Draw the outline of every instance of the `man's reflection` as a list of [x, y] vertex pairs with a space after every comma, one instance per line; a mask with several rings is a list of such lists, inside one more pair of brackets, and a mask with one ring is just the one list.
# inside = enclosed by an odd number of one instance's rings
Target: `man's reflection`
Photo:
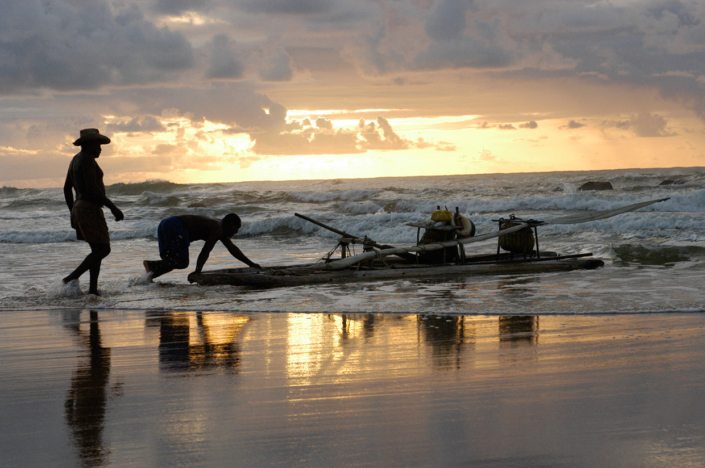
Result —
[[161, 370], [173, 372], [201, 370], [225, 369], [236, 373], [240, 363], [240, 355], [239, 340], [245, 326], [249, 320], [249, 316], [245, 315], [222, 314], [195, 312], [195, 327], [192, 327], [192, 313], [166, 312], [148, 317], [148, 327], [158, 324], [160, 333], [159, 340], [159, 361]]
[[[341, 337], [344, 342], [357, 335], [358, 334], [351, 331], [351, 325], [354, 325], [360, 322], [360, 314], [346, 314], [344, 313], [340, 315], [341, 327], [340, 329]], [[368, 313], [363, 315], [361, 320], [362, 328], [362, 333], [365, 340], [366, 341], [374, 337], [375, 322], [376, 320], [375, 314]], [[328, 317], [335, 320], [337, 316], [335, 315], [329, 315]]]
[[426, 342], [430, 343], [433, 355], [434, 363], [440, 368], [460, 368], [463, 354], [466, 349], [474, 344], [474, 338], [475, 332], [473, 327], [466, 326], [466, 317], [462, 316], [437, 316], [427, 315], [425, 316], [417, 316], [417, 322]]
[[501, 347], [516, 347], [524, 345], [537, 345], [539, 336], [539, 320], [538, 316], [499, 316], [499, 339]]
[[78, 449], [80, 458], [84, 466], [100, 466], [106, 461], [109, 451], [103, 447], [102, 438], [107, 400], [107, 387], [109, 382], [111, 349], [102, 346], [98, 320], [98, 313], [90, 310], [90, 323], [88, 333], [80, 328], [80, 320], [65, 326], [78, 338], [80, 343], [89, 351], [88, 359], [79, 364], [73, 375], [65, 404], [66, 420], [72, 432], [73, 439]]

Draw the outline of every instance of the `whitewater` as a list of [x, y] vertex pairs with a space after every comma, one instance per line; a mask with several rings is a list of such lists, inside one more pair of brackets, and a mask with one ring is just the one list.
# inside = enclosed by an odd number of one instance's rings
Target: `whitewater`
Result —
[[[84, 295], [89, 277], [85, 274], [80, 285], [64, 286], [59, 280], [75, 268], [89, 251], [86, 243], [76, 241], [61, 188], [25, 189], [2, 187], [0, 196], [0, 310], [63, 308], [186, 310], [261, 312], [333, 312], [548, 315], [553, 314], [703, 312], [705, 303], [705, 167], [602, 171], [472, 175], [457, 176], [204, 184], [177, 184], [165, 181], [115, 184], [107, 187], [108, 196], [125, 213], [125, 220], [117, 224], [106, 209], [113, 251], [103, 263], [100, 281], [101, 297]], [[338, 235], [294, 216], [298, 212], [346, 232], [396, 246], [414, 246], [418, 232], [406, 223], [428, 220], [438, 206], [461, 212], [475, 223], [479, 235], [497, 230], [497, 219], [511, 215], [541, 220], [572, 214], [599, 211], [664, 197], [670, 200], [608, 219], [575, 225], [552, 225], [539, 228], [540, 248], [564, 254], [590, 253], [606, 262], [604, 269], [559, 273], [384, 281], [338, 285], [321, 285], [274, 289], [251, 289], [227, 286], [205, 287], [188, 284], [186, 277], [192, 270], [203, 242], [191, 244], [191, 268], [168, 274], [149, 284], [141, 264], [144, 259], [158, 259], [156, 232], [160, 220], [173, 215], [198, 214], [219, 217], [234, 211], [244, 222], [234, 241], [249, 258], [262, 265], [291, 265], [318, 260], [335, 246]], [[218, 243], [203, 270], [243, 266]], [[496, 252], [496, 239], [468, 247], [468, 254]], [[587, 181], [610, 182], [614, 190], [582, 191], [578, 188]]]

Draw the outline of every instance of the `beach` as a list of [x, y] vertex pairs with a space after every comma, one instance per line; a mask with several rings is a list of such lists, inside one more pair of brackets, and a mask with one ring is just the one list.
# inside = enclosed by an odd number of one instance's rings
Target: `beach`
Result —
[[[107, 186], [109, 196], [126, 214], [119, 224], [108, 216], [112, 252], [103, 262], [99, 284], [102, 296], [87, 295], [87, 276], [65, 286], [61, 281], [89, 251], [71, 229], [60, 189], [1, 189], [0, 264], [0, 415], [2, 466], [259, 466], [704, 467], [705, 241], [705, 172], [697, 168], [352, 180], [214, 184], [177, 184], [161, 181]], [[240, 214], [244, 225], [232, 241], [253, 261], [265, 266], [317, 262], [334, 248], [339, 236], [293, 215], [297, 212], [351, 234], [394, 245], [415, 245], [417, 231], [406, 224], [427, 220], [437, 206], [456, 208], [475, 222], [479, 235], [498, 229], [496, 219], [512, 215], [539, 220], [588, 213], [661, 198], [669, 199], [633, 212], [580, 225], [539, 227], [542, 253], [591, 254], [605, 263], [600, 269], [582, 271], [404, 279], [263, 289], [231, 286], [201, 286], [187, 282], [202, 242], [190, 245], [191, 265], [150, 282], [141, 263], [158, 257], [156, 228], [162, 218], [182, 214], [198, 214], [220, 218], [231, 211]], [[243, 266], [218, 244], [203, 271]], [[589, 179], [609, 180], [615, 189], [601, 192], [577, 190]], [[472, 245], [471, 254], [496, 252], [497, 240]], [[659, 185], [665, 178], [684, 180], [677, 185]]]
[[700, 314], [528, 316], [457, 316], [417, 314], [232, 313], [228, 312], [105, 310], [4, 311], [0, 316], [0, 450], [5, 467], [42, 466], [450, 466], [696, 467], [705, 464], [705, 384], [705, 318]]

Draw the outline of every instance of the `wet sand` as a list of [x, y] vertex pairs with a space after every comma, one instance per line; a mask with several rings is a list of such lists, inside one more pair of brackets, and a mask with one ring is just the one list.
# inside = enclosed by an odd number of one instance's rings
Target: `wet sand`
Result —
[[291, 466], [314, 467], [346, 466], [603, 467], [705, 467], [705, 314], [678, 314], [534, 316], [470, 316], [190, 312], [113, 310], [87, 311], [1, 311], [0, 316], [0, 462], [3, 467], [143, 466]]

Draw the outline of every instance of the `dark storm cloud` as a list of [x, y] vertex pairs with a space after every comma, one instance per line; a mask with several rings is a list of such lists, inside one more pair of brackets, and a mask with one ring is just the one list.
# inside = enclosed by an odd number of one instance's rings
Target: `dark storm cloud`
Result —
[[114, 12], [107, 1], [74, 2], [67, 0], [33, 0], [13, 1], [3, 0], [0, 18], [0, 94], [42, 88], [61, 90], [95, 89], [108, 84], [124, 85], [164, 80], [170, 72], [182, 71], [193, 65], [193, 52], [190, 44], [182, 34], [158, 27], [144, 18], [140, 10], [134, 5]]
[[465, 12], [474, 5], [474, 1], [470, 0], [439, 0], [431, 10], [425, 24], [425, 30], [428, 37], [433, 40], [440, 41], [446, 41], [458, 39], [462, 36], [467, 26], [465, 16]]
[[211, 5], [211, 1], [207, 0], [156, 0], [154, 3], [154, 10], [159, 13], [174, 15], [178, 15], [187, 11], [206, 11]]
[[244, 9], [249, 12], [269, 14], [290, 14], [297, 15], [316, 14], [329, 11], [334, 8], [338, 2], [337, 0], [241, 0], [237, 3]]
[[211, 45], [212, 52], [211, 57], [211, 62], [206, 74], [208, 78], [222, 79], [224, 78], [233, 79], [242, 78], [244, 71], [244, 66], [236, 56], [234, 45], [231, 44], [227, 35], [220, 34], [213, 37]]
[[[478, 20], [474, 21], [467, 34], [454, 34], [438, 35], [439, 39], [431, 43], [426, 50], [420, 52], [415, 58], [415, 66], [422, 69], [463, 68], [489, 68], [506, 67], [516, 60], [515, 43], [505, 32], [499, 19], [495, 19], [491, 21]], [[451, 30], [459, 27], [452, 21]]]

